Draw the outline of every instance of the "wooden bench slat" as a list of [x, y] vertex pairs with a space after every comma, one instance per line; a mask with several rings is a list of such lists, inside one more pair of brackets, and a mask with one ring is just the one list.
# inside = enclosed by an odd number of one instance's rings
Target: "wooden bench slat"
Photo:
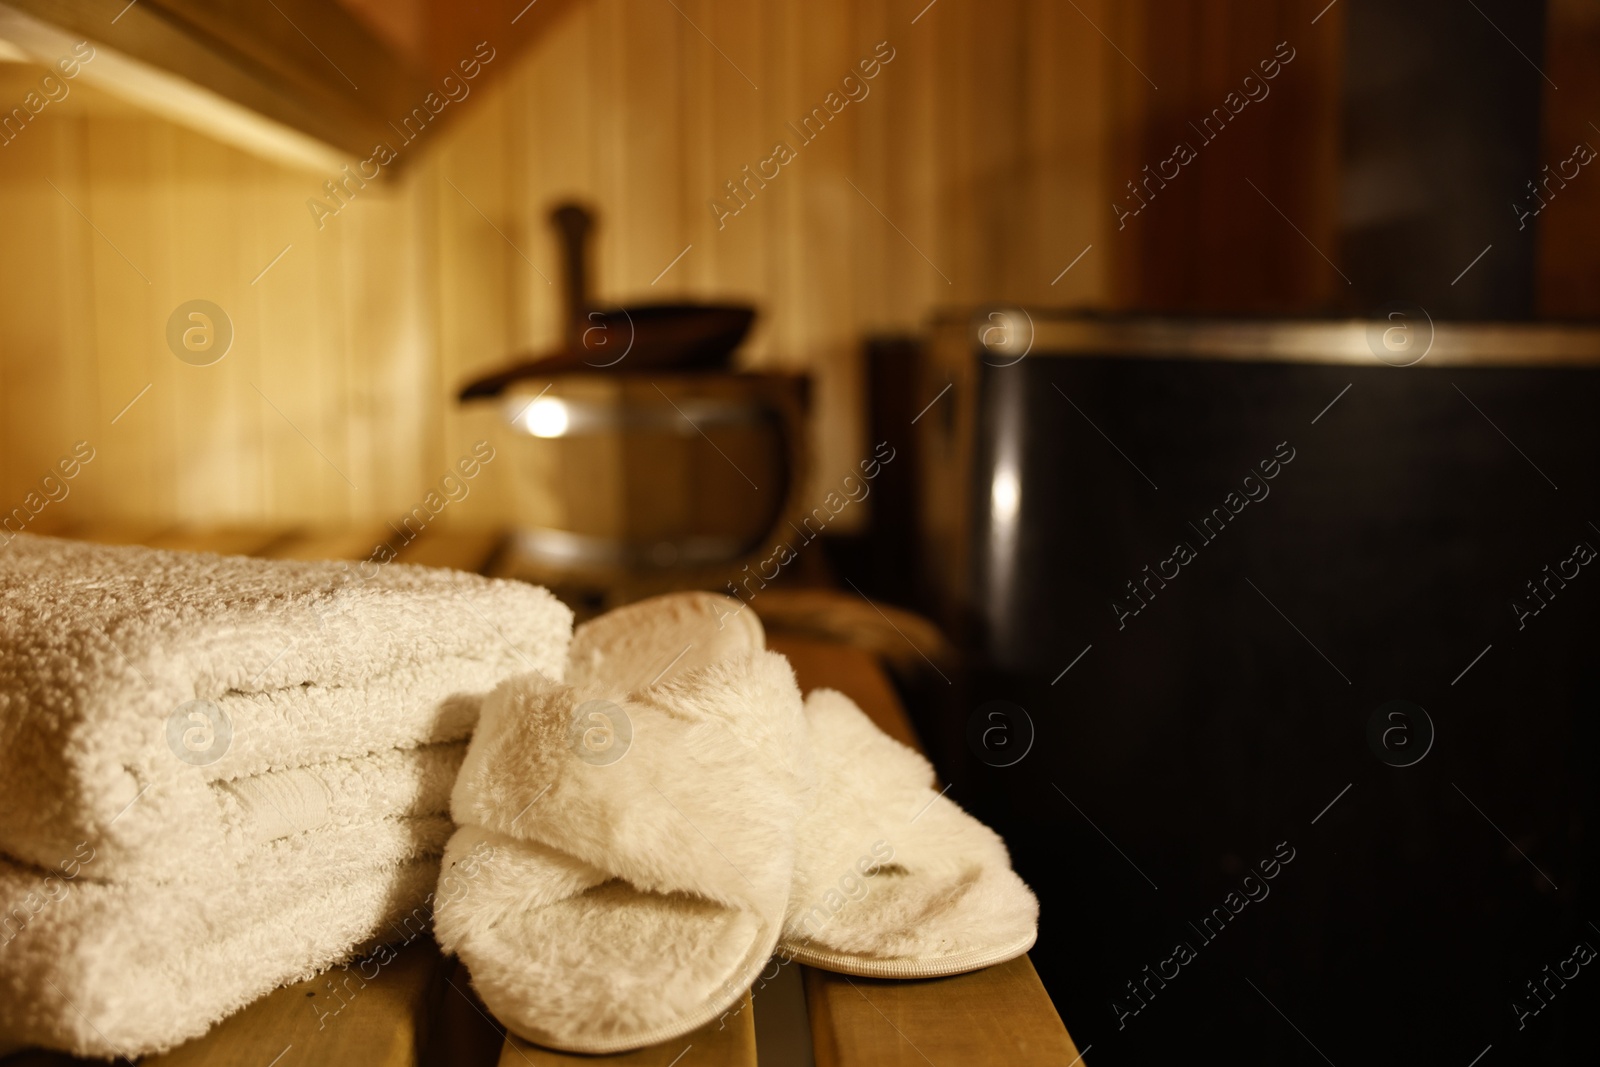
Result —
[[[1079, 1059], [1077, 1050], [1030, 961], [1023, 957], [976, 972], [942, 979], [889, 981], [854, 978], [808, 968], [804, 972], [816, 1067], [923, 1067], [929, 1062], [977, 1067], [1049, 1064], [1066, 1067]], [[825, 686], [846, 693], [886, 734], [920, 749], [909, 720], [878, 661], [865, 651], [805, 637], [774, 633], [768, 646], [788, 657], [803, 691]]]
[[459, 959], [447, 959], [439, 1003], [434, 1011], [427, 1055], [423, 1059], [424, 1067], [490, 1067], [498, 1063], [505, 1041], [505, 1029], [487, 1010], [472, 987], [467, 969]]
[[358, 967], [352, 964], [350, 979], [342, 967], [278, 989], [222, 1021], [207, 1034], [163, 1055], [142, 1059], [143, 1067], [264, 1067], [280, 1054], [273, 1067], [299, 1067], [334, 1063], [356, 1067], [415, 1067], [428, 1037], [427, 1029], [446, 972], [445, 963], [431, 937], [393, 948], [397, 956], [362, 985]]
[[175, 528], [171, 522], [154, 522], [135, 520], [101, 520], [69, 527], [61, 532], [60, 536], [71, 539], [109, 545], [142, 545]]
[[838, 690], [849, 696], [878, 727], [890, 736], [919, 751], [921, 745], [891, 683], [875, 658], [864, 650], [814, 638], [785, 634], [771, 634], [768, 640], [768, 647], [783, 654], [791, 663], [803, 692], [825, 687]]
[[103, 1064], [104, 1060], [92, 1060], [77, 1058], [65, 1053], [42, 1049], [28, 1049], [5, 1056], [0, 1056], [0, 1063], [7, 1067], [82, 1067]]
[[605, 1056], [584, 1055], [555, 1052], [508, 1035], [499, 1060], [499, 1067], [544, 1067], [548, 1065], [587, 1065], [603, 1064], [607, 1067], [671, 1067], [681, 1061], [686, 1067], [755, 1067], [757, 1062], [753, 1006], [748, 991], [738, 1012], [713, 1021], [684, 1037], [630, 1052]]
[[[480, 573], [485, 569], [504, 538], [503, 532], [496, 530], [461, 530], [429, 528], [409, 543], [399, 547], [398, 562], [435, 567], [445, 567]], [[396, 536], [390, 543], [396, 544], [400, 539]]]
[[1015, 1067], [1039, 1063], [1068, 1067], [1082, 1060], [1029, 960], [1025, 956], [984, 970], [942, 979], [903, 981], [854, 978], [808, 968], [804, 969], [816, 1067], [924, 1067], [928, 1062], [976, 1067]]
[[370, 557], [376, 547], [392, 536], [392, 531], [385, 525], [375, 523], [363, 526], [302, 531], [268, 545], [256, 554], [263, 558], [301, 560], [361, 560]]
[[210, 552], [225, 555], [257, 555], [273, 545], [294, 535], [297, 528], [280, 525], [221, 525], [181, 526], [140, 541], [150, 547], [186, 551]]

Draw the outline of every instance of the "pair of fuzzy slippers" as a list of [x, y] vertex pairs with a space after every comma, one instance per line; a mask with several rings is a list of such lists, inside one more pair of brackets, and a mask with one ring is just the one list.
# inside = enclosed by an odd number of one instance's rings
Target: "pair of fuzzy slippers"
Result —
[[503, 683], [487, 701], [451, 798], [458, 829], [447, 847], [434, 913], [437, 938], [466, 963], [481, 999], [513, 1033], [544, 1046], [585, 1053], [617, 1052], [681, 1036], [716, 1018], [740, 999], [775, 953], [820, 968], [870, 977], [919, 978], [961, 973], [1026, 953], [1036, 936], [1037, 900], [1014, 872], [999, 837], [932, 788], [933, 770], [923, 758], [884, 734], [842, 693], [817, 689], [803, 702], [789, 663], [766, 648], [760, 622], [734, 602], [712, 594], [676, 594], [618, 609], [576, 630], [563, 683], [533, 672]]

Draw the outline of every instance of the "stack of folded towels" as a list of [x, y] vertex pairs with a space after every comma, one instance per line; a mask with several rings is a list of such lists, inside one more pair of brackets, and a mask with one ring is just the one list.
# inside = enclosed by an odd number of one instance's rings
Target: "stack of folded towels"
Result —
[[0, 1051], [34, 1044], [97, 1056], [137, 1056], [182, 1042], [277, 986], [315, 973], [428, 918], [442, 850], [451, 832], [449, 797], [484, 695], [506, 676], [534, 671], [560, 677], [571, 634], [571, 612], [542, 588], [455, 572], [391, 565], [366, 573], [341, 563], [278, 562], [90, 545], [20, 534], [0, 551]]

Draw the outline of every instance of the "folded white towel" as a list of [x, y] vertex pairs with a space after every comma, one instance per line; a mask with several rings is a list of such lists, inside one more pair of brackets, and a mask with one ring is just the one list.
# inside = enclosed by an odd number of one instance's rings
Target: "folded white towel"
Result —
[[243, 864], [197, 864], [179, 881], [98, 883], [83, 878], [100, 861], [91, 853], [81, 853], [48, 872], [0, 859], [0, 976], [0, 1053], [36, 1045], [92, 1056], [138, 1058], [198, 1036], [219, 1020], [275, 988], [349, 959], [367, 944], [411, 940], [429, 924], [441, 849], [453, 826], [446, 817], [402, 819], [295, 834], [258, 847]]
[[220, 807], [225, 843], [231, 854], [242, 859], [249, 848], [292, 834], [325, 827], [353, 826], [383, 818], [447, 815], [451, 790], [466, 751], [466, 742], [447, 742], [282, 770], [211, 785], [211, 789]]
[[47, 868], [83, 844], [95, 850], [96, 877], [180, 876], [191, 861], [227, 849], [228, 813], [211, 784], [418, 745], [464, 740], [475, 722], [480, 697], [508, 674], [534, 669], [559, 678], [570, 636], [571, 612], [542, 588], [456, 572], [398, 565], [356, 568], [335, 562], [273, 561], [95, 545], [19, 534], [0, 553], [0, 853]]

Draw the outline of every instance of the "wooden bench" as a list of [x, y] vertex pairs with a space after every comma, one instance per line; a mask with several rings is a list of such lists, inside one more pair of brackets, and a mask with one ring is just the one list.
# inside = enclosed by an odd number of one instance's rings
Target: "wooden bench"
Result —
[[[599, 1057], [558, 1053], [508, 1036], [473, 993], [466, 970], [427, 939], [410, 946], [335, 1017], [320, 1020], [306, 1002], [324, 990], [320, 978], [280, 988], [227, 1019], [203, 1037], [143, 1062], [147, 1066], [293, 1067], [320, 1063], [365, 1067], [606, 1065], [645, 1067], [754, 1067], [759, 1058], [771, 1064], [816, 1062], [817, 1067], [1024, 1067], [1034, 1064], [1071, 1067], [1082, 1059], [1027, 957], [956, 978], [892, 982], [849, 977], [795, 965], [770, 971], [737, 1010], [685, 1037], [625, 1054]], [[288, 559], [363, 558], [383, 536], [382, 528], [309, 531], [244, 527], [163, 529], [150, 526], [99, 524], [66, 530], [66, 535], [107, 543], [137, 543]], [[817, 639], [775, 633], [769, 645], [789, 657], [804, 690], [825, 686], [845, 692], [890, 735], [916, 746], [915, 734], [876, 658], [860, 649]], [[430, 531], [402, 550], [400, 561], [480, 571], [488, 566], [499, 538], [491, 533]], [[98, 1062], [34, 1051], [4, 1060], [5, 1067]]]

